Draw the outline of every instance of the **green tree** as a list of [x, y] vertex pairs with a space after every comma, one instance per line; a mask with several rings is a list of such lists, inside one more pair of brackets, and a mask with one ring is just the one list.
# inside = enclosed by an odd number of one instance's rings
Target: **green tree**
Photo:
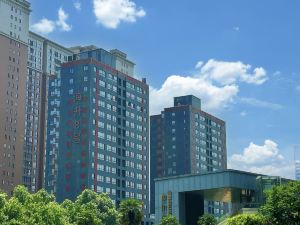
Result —
[[217, 220], [215, 219], [213, 215], [207, 214], [202, 215], [204, 216], [199, 217], [198, 221], [197, 222], [198, 225], [215, 225], [217, 224]]
[[98, 194], [91, 190], [85, 189], [77, 198], [75, 202], [75, 208], [81, 207], [87, 204], [88, 204], [94, 209], [97, 216], [105, 225], [118, 225], [119, 223], [119, 214], [115, 207], [114, 203], [112, 201], [107, 194], [104, 193]]
[[103, 225], [102, 221], [101, 220], [97, 215], [96, 209], [94, 205], [90, 203], [87, 203], [87, 204], [80, 207], [80, 209], [77, 213], [76, 220], [74, 224], [79, 225]]
[[121, 215], [120, 220], [121, 225], [140, 225], [141, 221], [142, 223], [143, 215], [143, 206], [142, 202], [135, 199], [126, 199], [121, 202], [119, 211]]
[[5, 193], [1, 193], [0, 191], [0, 224], [3, 224], [7, 219], [7, 217], [4, 212], [5, 207], [7, 203], [7, 199], [6, 201], [7, 195]]
[[68, 213], [68, 216], [71, 222], [76, 224], [80, 223], [81, 224], [97, 224], [102, 223], [106, 225], [119, 225], [119, 214], [114, 205], [112, 201], [107, 194], [103, 193], [104, 194], [98, 194], [91, 190], [86, 189], [79, 195], [74, 203], [70, 200], [66, 200], [62, 203], [62, 207], [66, 209]]
[[26, 188], [22, 186], [19, 186], [15, 188], [13, 196], [5, 203], [3, 210], [5, 216], [5, 220], [0, 224], [7, 225], [16, 225], [20, 224], [33, 225], [37, 224], [42, 225], [65, 225], [69, 224], [68, 219], [64, 210], [59, 204], [54, 201], [55, 200], [53, 195], [49, 195], [45, 190], [41, 190], [34, 194], [29, 193]]
[[175, 216], [171, 215], [166, 215], [168, 216], [164, 216], [161, 221], [159, 225], [180, 225]]
[[262, 215], [264, 215], [271, 224], [290, 225], [300, 225], [300, 181], [293, 181], [283, 185], [275, 186], [271, 189], [266, 192], [266, 203], [259, 210]]
[[0, 224], [3, 225], [79, 225], [120, 225], [119, 220], [120, 216], [113, 203], [107, 194], [98, 194], [90, 190], [83, 191], [81, 195], [78, 196], [75, 202], [66, 199], [62, 204], [57, 203], [54, 196], [49, 194], [43, 189], [33, 194], [29, 193], [26, 188], [22, 186], [19, 186], [15, 188], [13, 196], [8, 199], [6, 194], [0, 192]]
[[227, 224], [228, 225], [267, 225], [266, 220], [262, 215], [256, 214], [240, 214], [228, 219]]

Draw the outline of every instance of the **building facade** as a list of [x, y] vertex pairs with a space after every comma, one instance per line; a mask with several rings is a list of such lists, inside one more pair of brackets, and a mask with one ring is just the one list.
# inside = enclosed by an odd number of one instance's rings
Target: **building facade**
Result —
[[[216, 171], [226, 169], [227, 165], [226, 134], [225, 122], [201, 110], [201, 100], [191, 95], [174, 98], [174, 107], [164, 109], [160, 115], [155, 115], [150, 117], [150, 147], [151, 175], [151, 213], [154, 213], [155, 190], [154, 185], [154, 179], [156, 178], [189, 174], [196, 174]], [[212, 204], [207, 201], [207, 205]]]
[[140, 81], [128, 75], [116, 70], [116, 59], [114, 55], [102, 49], [79, 53], [79, 59], [63, 64], [59, 75], [51, 77], [49, 84], [48, 120], [45, 180], [45, 186], [48, 191], [56, 195], [59, 202], [67, 198], [74, 199], [84, 188], [89, 188], [97, 192], [107, 192], [117, 206], [121, 200], [127, 198], [135, 198], [144, 202], [145, 212], [147, 214], [149, 201], [148, 186], [149, 179], [148, 175], [149, 167], [148, 158], [149, 124], [149, 88], [145, 80]]
[[[229, 208], [228, 214], [233, 215], [243, 209], [256, 209], [264, 202], [264, 198], [262, 198], [264, 191], [275, 185], [280, 185], [288, 182], [289, 180], [278, 177], [268, 176], [236, 170], [221, 170], [216, 172], [212, 172], [190, 175], [186, 175], [160, 178], [155, 180], [155, 189], [157, 192], [155, 196], [155, 224], [159, 224], [163, 216], [170, 214], [174, 215], [178, 220], [180, 224], [185, 225], [197, 224], [197, 219], [205, 213], [206, 202], [205, 198], [215, 203], [219, 202], [221, 204], [225, 203]], [[213, 208], [213, 210], [219, 210], [219, 205], [217, 208]]]
[[22, 170], [23, 150], [25, 131], [25, 124], [24, 120], [25, 110], [26, 83], [27, 71], [27, 48], [30, 6], [29, 2], [22, 0], [0, 0], [0, 13], [1, 17], [0, 24], [0, 44], [1, 48], [0, 55], [0, 138], [0, 189], [11, 195], [15, 186], [22, 183]]
[[68, 57], [72, 55], [72, 51], [33, 32], [29, 32], [28, 43], [27, 81], [26, 94], [26, 104], [25, 139], [23, 165], [23, 172], [22, 183], [32, 191], [34, 192], [43, 187], [44, 177], [44, 163], [45, 151], [47, 107], [47, 85], [49, 77], [57, 74], [61, 64], [68, 61]]
[[27, 74], [26, 90], [25, 125], [25, 138], [23, 158], [23, 172], [22, 183], [27, 186], [30, 190], [35, 191], [40, 188], [38, 184], [40, 179], [39, 174], [43, 172], [43, 167], [39, 168], [40, 163], [40, 159], [42, 156], [42, 152], [39, 147], [40, 143], [40, 136], [44, 134], [41, 130], [41, 123], [40, 116], [42, 112], [43, 100], [42, 102], [41, 94], [44, 89], [43, 86], [43, 45], [44, 39], [33, 33], [30, 33], [28, 40], [28, 51]]
[[133, 76], [134, 74], [134, 70], [135, 64], [129, 60], [127, 58], [127, 54], [117, 49], [114, 49], [110, 50], [110, 53], [115, 56], [116, 60], [116, 68], [117, 70], [130, 76]]

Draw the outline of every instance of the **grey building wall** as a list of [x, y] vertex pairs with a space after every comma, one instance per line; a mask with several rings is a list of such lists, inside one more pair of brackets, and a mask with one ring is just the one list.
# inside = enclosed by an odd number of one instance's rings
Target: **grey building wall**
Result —
[[83, 55], [83, 59], [70, 62], [62, 65], [61, 74], [50, 80], [49, 87], [47, 144], [46, 161], [46, 179], [45, 186], [48, 191], [56, 195], [58, 200], [61, 201], [66, 198], [74, 199], [84, 188], [89, 188], [98, 192], [107, 192], [118, 206], [121, 200], [127, 198], [135, 198], [144, 202], [145, 214], [148, 214], [149, 190], [149, 149], [148, 145], [149, 137], [149, 88], [145, 81], [139, 81], [113, 68], [114, 63], [108, 64], [99, 60], [110, 58], [102, 55], [103, 51], [93, 54], [98, 50], [94, 50]]
[[160, 115], [150, 116], [150, 123], [151, 128], [150, 139], [151, 175], [151, 199], [150, 204], [151, 212], [154, 213], [154, 178], [188, 174], [197, 174], [227, 169], [226, 129], [225, 122], [201, 110], [201, 100], [193, 95], [174, 97], [174, 107], [166, 108], [162, 111]]

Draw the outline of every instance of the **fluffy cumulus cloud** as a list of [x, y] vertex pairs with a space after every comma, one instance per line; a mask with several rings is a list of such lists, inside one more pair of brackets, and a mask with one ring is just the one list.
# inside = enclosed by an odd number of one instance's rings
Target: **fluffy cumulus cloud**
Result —
[[231, 159], [235, 162], [243, 164], [253, 165], [254, 164], [258, 165], [267, 163], [268, 162], [276, 162], [280, 161], [285, 158], [280, 154], [279, 153], [278, 145], [274, 141], [267, 139], [262, 146], [257, 145], [251, 142], [249, 146], [248, 147], [244, 149], [243, 155], [237, 154], [232, 155]]
[[68, 19], [69, 15], [61, 8], [59, 8], [58, 13], [58, 19], [56, 23], [59, 28], [63, 31], [69, 31], [73, 28], [72, 27], [71, 25], [67, 24], [66, 20]]
[[251, 142], [248, 147], [245, 148], [242, 154], [234, 154], [229, 158], [228, 165], [229, 168], [243, 170], [251, 172], [264, 174], [269, 175], [278, 175], [289, 178], [293, 178], [293, 173], [294, 169], [293, 164], [289, 163], [280, 153], [277, 143], [268, 139], [264, 141], [263, 145], [258, 145]]
[[207, 110], [217, 111], [227, 106], [233, 102], [239, 91], [239, 84], [243, 82], [255, 85], [262, 85], [268, 78], [264, 69], [260, 67], [252, 70], [250, 65], [245, 64], [241, 62], [227, 62], [211, 59], [205, 63], [201, 61], [197, 63], [195, 67], [197, 71], [194, 74], [185, 76], [179, 75], [173, 75], [168, 77], [160, 88], [150, 87], [150, 114], [158, 114], [164, 108], [172, 105], [172, 101], [173, 97], [183, 95], [192, 94], [201, 98], [204, 108]]
[[117, 28], [121, 21], [128, 22], [132, 22], [130, 23], [136, 22], [136, 19], [140, 17], [144, 17], [147, 13], [141, 8], [137, 8], [136, 4], [132, 1], [128, 0], [93, 0], [94, 12], [95, 15], [98, 23], [100, 23], [104, 26], [108, 28], [115, 29]]
[[61, 31], [70, 31], [72, 28], [73, 27], [66, 22], [69, 16], [62, 8], [59, 8], [58, 13], [58, 18], [56, 22], [48, 19], [44, 18], [38, 22], [32, 25], [31, 26], [31, 30], [33, 30], [35, 32], [46, 35], [54, 31], [57, 27], [60, 28]]
[[159, 113], [164, 108], [172, 105], [173, 97], [178, 96], [191, 94], [200, 97], [205, 103], [205, 108], [215, 110], [213, 109], [218, 109], [221, 107], [226, 107], [229, 103], [233, 101], [233, 97], [237, 95], [239, 89], [237, 85], [216, 86], [209, 81], [202, 78], [191, 77], [189, 76], [185, 77], [177, 75], [169, 76], [160, 89], [150, 88], [150, 100], [151, 98], [150, 106], [150, 110], [152, 114]]
[[201, 67], [201, 74], [206, 77], [223, 85], [236, 83], [238, 81], [244, 82], [257, 85], [263, 84], [267, 79], [266, 71], [262, 67], [255, 68], [251, 72], [251, 65], [245, 64], [241, 62], [231, 62], [217, 61], [211, 58], [206, 64]]
[[45, 18], [42, 19], [38, 22], [34, 24], [31, 26], [31, 30], [33, 30], [33, 31], [41, 34], [45, 34], [45, 35], [50, 33], [54, 31], [55, 29], [55, 23], [52, 21]]

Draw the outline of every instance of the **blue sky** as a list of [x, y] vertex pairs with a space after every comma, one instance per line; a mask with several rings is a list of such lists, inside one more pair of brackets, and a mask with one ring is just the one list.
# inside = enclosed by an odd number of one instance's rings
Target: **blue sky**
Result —
[[154, 0], [57, 0], [45, 1], [31, 0], [32, 10], [30, 22], [31, 29], [65, 46], [93, 44], [106, 49], [117, 48], [127, 53], [129, 58], [136, 62], [136, 77], [146, 77], [151, 87], [151, 112], [158, 113], [164, 106], [172, 106], [172, 97], [182, 94], [194, 94], [203, 100], [203, 107], [207, 112], [215, 114], [227, 122], [227, 142], [229, 167], [270, 174], [279, 174], [289, 178], [294, 178], [293, 155], [293, 147], [300, 143], [300, 122], [298, 118], [300, 114], [300, 69], [299, 65], [300, 53], [300, 16], [299, 12], [300, 2], [296, 0], [244, 0], [194, 0], [184, 1], [174, 0], [170, 1]]

